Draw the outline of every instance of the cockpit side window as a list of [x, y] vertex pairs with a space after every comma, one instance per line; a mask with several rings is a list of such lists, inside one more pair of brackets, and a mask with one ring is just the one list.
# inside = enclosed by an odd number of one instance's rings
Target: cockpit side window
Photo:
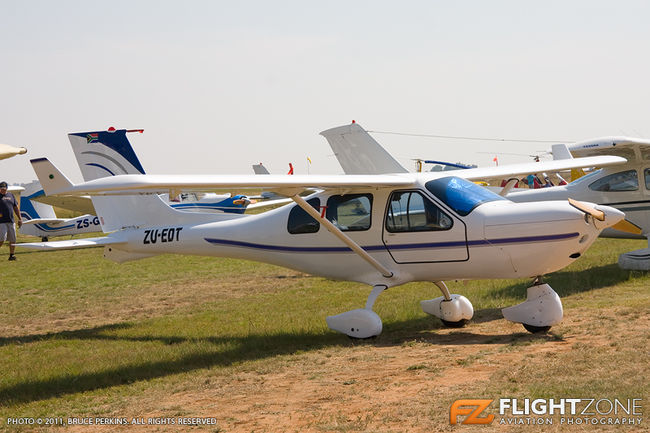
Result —
[[392, 193], [386, 217], [386, 230], [391, 233], [402, 232], [435, 231], [449, 230], [453, 225], [453, 220], [437, 206], [419, 192], [415, 191], [397, 191]]
[[343, 231], [361, 231], [368, 230], [371, 225], [372, 204], [373, 198], [372, 194], [349, 194], [345, 195], [334, 195], [328, 198], [327, 205], [326, 218]]
[[[287, 226], [288, 232], [291, 234], [315, 233], [319, 231], [320, 223], [317, 221], [299, 206], [295, 205], [291, 210], [289, 214]], [[320, 198], [313, 198], [306, 201], [316, 210], [320, 209]]]
[[647, 191], [648, 190], [650, 190], [650, 168], [646, 168], [644, 171], [645, 183]]
[[589, 189], [594, 191], [611, 192], [636, 191], [639, 189], [639, 183], [636, 170], [629, 170], [612, 174], [611, 174], [595, 181], [589, 185]]

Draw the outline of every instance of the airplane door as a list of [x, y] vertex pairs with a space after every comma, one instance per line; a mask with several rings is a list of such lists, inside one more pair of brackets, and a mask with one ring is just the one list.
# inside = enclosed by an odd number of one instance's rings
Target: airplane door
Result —
[[463, 261], [468, 260], [469, 256], [466, 232], [466, 227], [463, 221], [444, 210], [421, 192], [413, 190], [407, 191], [395, 191], [390, 196], [384, 221], [383, 236], [384, 244], [396, 263], [417, 263]]

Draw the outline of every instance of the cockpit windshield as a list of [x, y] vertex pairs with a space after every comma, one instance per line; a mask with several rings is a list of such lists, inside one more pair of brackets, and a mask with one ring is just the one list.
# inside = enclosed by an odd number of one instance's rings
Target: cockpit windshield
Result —
[[500, 196], [485, 188], [461, 178], [455, 177], [446, 177], [430, 181], [425, 184], [426, 188], [439, 199], [461, 216], [466, 216], [475, 208], [481, 204], [492, 201], [501, 200], [506, 200], [504, 197]]

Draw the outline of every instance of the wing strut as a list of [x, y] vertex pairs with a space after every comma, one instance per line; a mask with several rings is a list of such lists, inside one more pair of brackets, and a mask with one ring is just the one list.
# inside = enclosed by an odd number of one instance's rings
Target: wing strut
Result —
[[392, 272], [381, 264], [364, 250], [355, 242], [337, 227], [310, 205], [301, 197], [297, 194], [290, 197], [304, 210], [316, 220], [322, 224], [334, 235], [350, 248], [358, 255], [381, 273], [384, 277], [389, 278], [393, 276]]

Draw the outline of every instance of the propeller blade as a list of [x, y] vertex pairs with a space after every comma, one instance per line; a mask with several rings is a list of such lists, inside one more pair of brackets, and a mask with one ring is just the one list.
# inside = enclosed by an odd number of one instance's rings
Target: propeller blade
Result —
[[635, 224], [625, 219], [619, 222], [611, 227], [617, 230], [629, 233], [636, 234], [642, 234], [642, 231], [643, 232], [641, 228]]
[[605, 221], [605, 212], [598, 210], [589, 204], [569, 198], [568, 200], [571, 205], [577, 209], [591, 216], [600, 221]]

